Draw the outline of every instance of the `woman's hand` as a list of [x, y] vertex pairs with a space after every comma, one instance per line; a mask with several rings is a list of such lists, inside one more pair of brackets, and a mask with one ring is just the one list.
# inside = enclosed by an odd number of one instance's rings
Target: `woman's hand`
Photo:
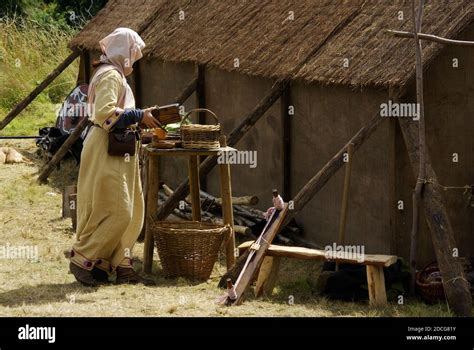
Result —
[[156, 107], [151, 107], [143, 110], [144, 114], [143, 118], [141, 122], [141, 125], [148, 129], [157, 128], [161, 127], [161, 125], [159, 121], [152, 115], [152, 110], [156, 109]]

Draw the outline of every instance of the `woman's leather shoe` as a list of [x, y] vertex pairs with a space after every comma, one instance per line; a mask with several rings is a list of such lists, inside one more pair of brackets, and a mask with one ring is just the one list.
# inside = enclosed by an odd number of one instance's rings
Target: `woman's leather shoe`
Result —
[[151, 285], [155, 285], [154, 281], [150, 279], [147, 279], [142, 277], [131, 268], [117, 267], [116, 272], [117, 275], [116, 280], [116, 284], [143, 284], [148, 286]]
[[77, 281], [86, 286], [94, 287], [98, 285], [99, 284], [97, 280], [93, 278], [92, 271], [87, 270], [83, 269], [71, 262], [70, 263], [69, 267], [72, 274], [73, 274]]

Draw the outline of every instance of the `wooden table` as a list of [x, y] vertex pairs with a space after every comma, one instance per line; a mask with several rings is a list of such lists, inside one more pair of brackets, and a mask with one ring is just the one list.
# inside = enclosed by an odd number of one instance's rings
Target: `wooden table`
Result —
[[[223, 147], [216, 149], [208, 150], [176, 148], [168, 149], [163, 149], [155, 148], [150, 144], [145, 148], [147, 163], [147, 188], [145, 206], [145, 231], [143, 265], [143, 271], [151, 274], [153, 257], [154, 241], [151, 225], [150, 215], [156, 213], [158, 209], [159, 187], [159, 157], [164, 156], [181, 156], [188, 157], [188, 168], [190, 191], [192, 210], [192, 217], [194, 221], [201, 221], [199, 168], [199, 156], [217, 156], [223, 152], [236, 151], [233, 147]], [[228, 224], [231, 228], [231, 234], [230, 238], [226, 240], [226, 260], [228, 270], [235, 262], [235, 237], [234, 233], [231, 182], [230, 171], [230, 164], [226, 163], [218, 164], [220, 171], [220, 182], [222, 202], [223, 220], [224, 225]]]

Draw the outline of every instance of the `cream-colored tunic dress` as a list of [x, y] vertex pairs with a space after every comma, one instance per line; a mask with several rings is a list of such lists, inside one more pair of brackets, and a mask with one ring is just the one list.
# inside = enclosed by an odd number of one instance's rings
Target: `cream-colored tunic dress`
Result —
[[[86, 138], [82, 152], [78, 182], [77, 207], [77, 222], [76, 239], [71, 252], [71, 261], [82, 268], [90, 270], [95, 266], [108, 272], [114, 271], [117, 266], [131, 267], [131, 250], [141, 231], [144, 219], [144, 203], [137, 156], [125, 157], [109, 156], [107, 152], [108, 142], [108, 127], [117, 117], [116, 113], [117, 107], [124, 108], [135, 108], [134, 100], [130, 88], [120, 73], [114, 69], [110, 69], [101, 74], [95, 89], [94, 110], [91, 120], [100, 127], [92, 127]], [[121, 102], [126, 93], [133, 98]]]

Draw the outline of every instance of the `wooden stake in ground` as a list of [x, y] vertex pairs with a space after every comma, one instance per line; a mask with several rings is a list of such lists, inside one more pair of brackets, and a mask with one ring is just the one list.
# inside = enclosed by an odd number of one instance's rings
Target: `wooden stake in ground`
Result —
[[419, 222], [419, 210], [421, 195], [425, 181], [426, 173], [426, 151], [425, 128], [423, 89], [423, 74], [422, 53], [421, 42], [418, 37], [418, 34], [421, 30], [421, 25], [422, 21], [424, 0], [419, 0], [418, 13], [416, 9], [416, 0], [412, 1], [412, 13], [414, 32], [416, 63], [416, 89], [418, 112], [418, 136], [419, 158], [419, 165], [418, 174], [414, 191], [412, 196], [413, 206], [413, 211], [412, 226], [410, 244], [410, 266], [411, 278], [410, 291], [413, 296], [415, 292], [416, 268], [416, 255], [418, 234]]
[[16, 105], [0, 123], [0, 130], [4, 129], [11, 121], [33, 101], [54, 79], [62, 72], [81, 54], [81, 50], [75, 48], [72, 53], [51, 72], [32, 92]]

